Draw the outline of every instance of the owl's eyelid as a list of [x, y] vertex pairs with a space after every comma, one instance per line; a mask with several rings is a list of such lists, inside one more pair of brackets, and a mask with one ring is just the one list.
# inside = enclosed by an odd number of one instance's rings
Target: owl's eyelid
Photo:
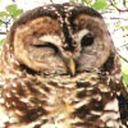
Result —
[[[44, 42], [48, 42], [52, 44], [55, 44], [57, 46], [61, 45], [61, 38], [57, 35], [45, 35], [41, 37], [40, 36], [39, 40]], [[56, 40], [56, 42], [53, 41]]]
[[87, 35], [83, 35], [88, 37], [92, 37], [94, 36], [90, 33], [85, 34]]
[[43, 44], [33, 44], [33, 46], [38, 48], [49, 47], [49, 44], [47, 43]]
[[53, 44], [49, 42], [46, 42], [42, 44], [34, 44], [33, 46], [37, 48], [50, 48], [54, 50], [56, 53], [58, 50], [58, 48]]
[[38, 48], [39, 47], [52, 47], [53, 44], [49, 42], [42, 42], [44, 43], [39, 43], [33, 44], [33, 46]]

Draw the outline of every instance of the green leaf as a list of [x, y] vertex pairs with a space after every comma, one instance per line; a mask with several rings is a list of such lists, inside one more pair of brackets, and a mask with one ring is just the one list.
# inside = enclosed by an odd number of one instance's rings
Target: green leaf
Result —
[[123, 77], [123, 81], [126, 87], [127, 86], [128, 88], [128, 67], [124, 66], [122, 67]]
[[70, 2], [74, 2], [74, 0], [70, 0]]
[[15, 16], [20, 16], [23, 12], [23, 10], [22, 9], [18, 9], [16, 13], [15, 12]]
[[10, 5], [6, 7], [6, 10], [12, 15], [14, 15], [15, 14], [17, 10], [17, 6], [14, 4], [12, 5]]
[[0, 46], [3, 45], [3, 44], [5, 40], [6, 39], [1, 39], [0, 42]]
[[88, 3], [88, 4], [92, 2], [92, 0], [82, 0], [87, 3]]
[[23, 10], [22, 9], [18, 9], [17, 5], [14, 4], [12, 5], [7, 6], [6, 10], [7, 10], [10, 15], [14, 17], [13, 18], [14, 20], [18, 18], [17, 17], [23, 13]]
[[128, 30], [128, 26], [127, 25], [122, 27], [125, 29]]
[[107, 1], [105, 0], [98, 0], [92, 5], [92, 9], [93, 8], [97, 10], [100, 10], [105, 11], [107, 7]]
[[123, 79], [124, 85], [128, 87], [128, 74], [123, 73]]
[[8, 16], [8, 13], [5, 11], [0, 11], [0, 17], [7, 16]]

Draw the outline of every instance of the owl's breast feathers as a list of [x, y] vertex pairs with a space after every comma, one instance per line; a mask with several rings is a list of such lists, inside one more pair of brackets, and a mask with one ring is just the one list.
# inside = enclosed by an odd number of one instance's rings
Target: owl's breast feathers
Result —
[[[12, 128], [15, 126], [23, 125], [24, 126], [28, 124], [27, 128], [30, 127], [43, 126], [43, 128], [50, 128], [51, 126], [61, 128], [59, 127], [66, 128], [75, 128], [80, 127], [85, 128], [92, 127], [117, 127], [122, 126], [120, 119], [119, 107], [118, 106], [119, 102], [116, 95], [116, 92], [114, 92], [107, 82], [110, 81], [109, 76], [101, 76], [97, 74], [82, 73], [76, 77], [72, 78], [69, 76], [60, 76], [45, 78], [43, 78], [37, 75], [36, 77], [31, 75], [26, 75], [25, 77], [18, 79], [14, 79], [14, 81], [10, 81], [3, 90], [2, 97], [4, 97], [4, 101], [2, 105], [8, 110], [8, 114], [9, 118], [6, 122], [6, 126], [10, 126]], [[124, 105], [123, 104], [127, 107], [123, 101], [120, 105]], [[104, 82], [107, 84], [104, 86]]]

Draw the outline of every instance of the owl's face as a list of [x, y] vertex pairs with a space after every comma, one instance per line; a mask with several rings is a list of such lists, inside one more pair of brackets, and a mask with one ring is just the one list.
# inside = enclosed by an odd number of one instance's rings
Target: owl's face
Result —
[[47, 6], [41, 7], [29, 12], [21, 17], [12, 27], [12, 32], [14, 37], [11, 39], [13, 43], [12, 45], [14, 50], [14, 54], [20, 63], [34, 71], [41, 72], [39, 73], [50, 75], [50, 74], [67, 75], [75, 76], [76, 73], [80, 73], [93, 70], [93, 69], [97, 69], [101, 68], [107, 60], [111, 52], [111, 39], [104, 22], [102, 18], [99, 13], [89, 8], [85, 7], [81, 5], [71, 4], [63, 4], [63, 5]]

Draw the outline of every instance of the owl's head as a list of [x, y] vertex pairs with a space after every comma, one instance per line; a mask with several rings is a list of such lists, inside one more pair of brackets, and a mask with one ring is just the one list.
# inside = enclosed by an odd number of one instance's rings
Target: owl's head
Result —
[[23, 15], [15, 22], [10, 31], [9, 38], [8, 43], [9, 41], [10, 46], [13, 50], [15, 56], [20, 63], [31, 70], [45, 74], [49, 75], [50, 74], [69, 75], [73, 76], [77, 74], [77, 73], [88, 72], [94, 69], [101, 69], [108, 60], [114, 49], [112, 41], [110, 35], [102, 18], [100, 14], [96, 11], [88, 7], [78, 4], [65, 3], [65, 4], [46, 5], [27, 12]]

